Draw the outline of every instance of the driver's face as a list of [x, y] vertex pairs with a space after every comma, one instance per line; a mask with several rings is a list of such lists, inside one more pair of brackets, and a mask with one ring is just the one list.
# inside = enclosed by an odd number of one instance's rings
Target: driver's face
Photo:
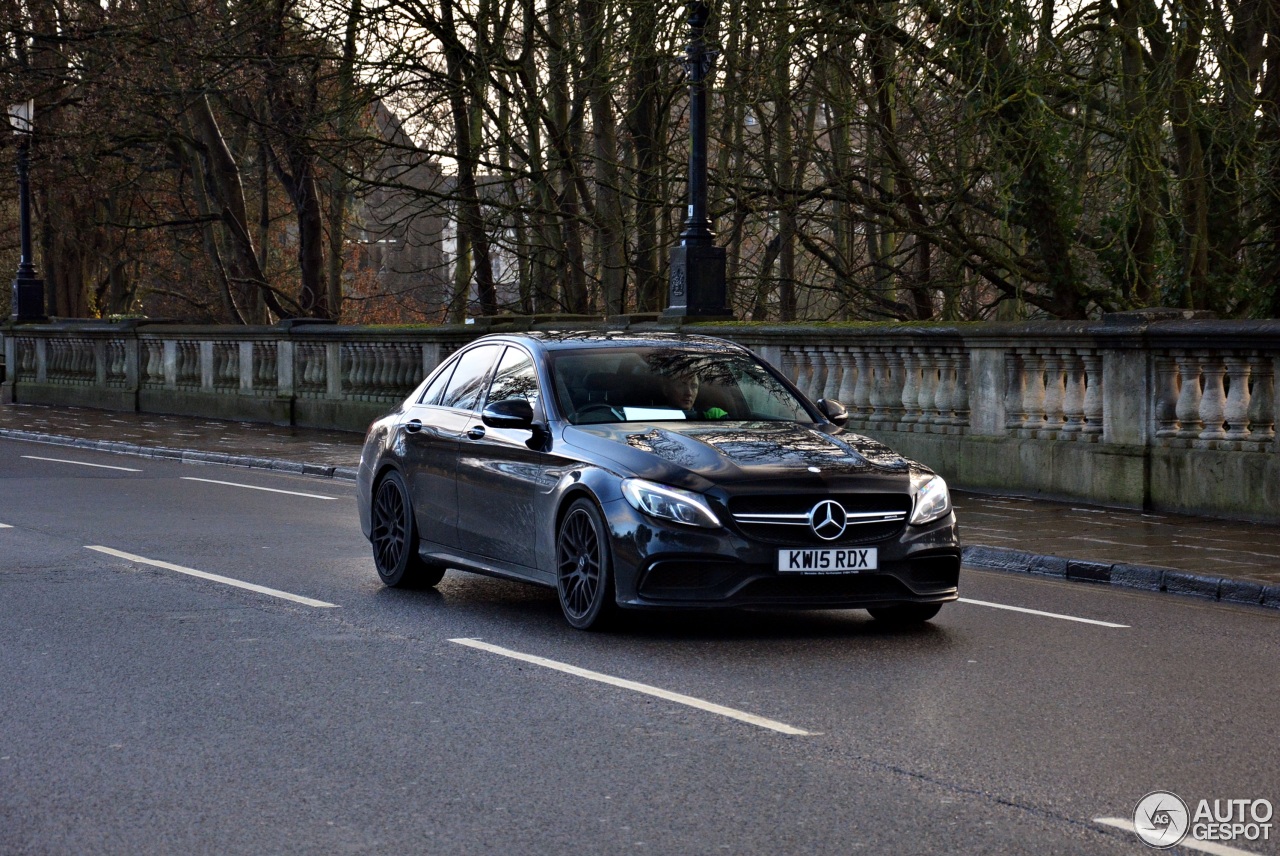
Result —
[[700, 387], [700, 379], [695, 375], [668, 377], [665, 382], [667, 400], [672, 406], [682, 410], [692, 410]]

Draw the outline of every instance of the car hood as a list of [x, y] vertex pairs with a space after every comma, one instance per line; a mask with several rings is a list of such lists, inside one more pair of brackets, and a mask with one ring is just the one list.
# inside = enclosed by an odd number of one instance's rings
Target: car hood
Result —
[[632, 423], [571, 426], [564, 431], [564, 440], [595, 457], [609, 459], [632, 475], [703, 492], [714, 484], [730, 488], [737, 484], [767, 482], [775, 486], [829, 489], [842, 485], [852, 488], [854, 482], [884, 483], [900, 482], [904, 491], [913, 464], [874, 439], [852, 433], [830, 434], [810, 425], [776, 422], [670, 423]]

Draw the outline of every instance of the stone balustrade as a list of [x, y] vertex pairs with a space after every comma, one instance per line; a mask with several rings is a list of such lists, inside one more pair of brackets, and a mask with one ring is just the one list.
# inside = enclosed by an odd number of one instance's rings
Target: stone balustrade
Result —
[[7, 365], [14, 367], [6, 384], [8, 400], [75, 405], [361, 430], [373, 419], [400, 401], [443, 357], [475, 336], [475, 330], [431, 331], [377, 330], [301, 324], [286, 328], [239, 328], [162, 325], [65, 324], [15, 328], [5, 334]]
[[[932, 466], [960, 485], [1084, 499], [1099, 503], [1280, 520], [1280, 444], [1277, 440], [1280, 323], [1191, 320], [1157, 313], [1122, 313], [1095, 323], [1042, 322], [1011, 325], [854, 325], [847, 327], [724, 325], [691, 328], [738, 341], [772, 361], [810, 398], [839, 399], [849, 410], [849, 426]], [[359, 430], [404, 397], [447, 354], [484, 332], [533, 327], [531, 318], [489, 324], [412, 329], [297, 324], [270, 329], [141, 324], [67, 323], [13, 327], [3, 332], [8, 377], [4, 385], [4, 400], [91, 406]]]

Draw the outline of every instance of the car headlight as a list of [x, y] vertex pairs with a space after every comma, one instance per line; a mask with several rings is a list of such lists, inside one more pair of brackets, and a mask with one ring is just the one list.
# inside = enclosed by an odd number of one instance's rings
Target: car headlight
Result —
[[703, 497], [695, 493], [664, 486], [641, 479], [629, 478], [620, 483], [623, 495], [632, 506], [643, 513], [665, 520], [706, 528], [718, 528], [722, 525]]
[[915, 503], [909, 522], [914, 525], [930, 523], [948, 514], [951, 510], [949, 492], [944, 480], [938, 476], [926, 473], [912, 474], [912, 485], [916, 488]]

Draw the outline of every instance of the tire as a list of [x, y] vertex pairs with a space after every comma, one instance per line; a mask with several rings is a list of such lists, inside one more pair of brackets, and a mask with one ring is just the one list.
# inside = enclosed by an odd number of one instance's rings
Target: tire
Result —
[[942, 608], [942, 604], [905, 604], [896, 606], [884, 607], [874, 607], [867, 609], [874, 620], [886, 625], [904, 627], [924, 623], [936, 616]]
[[422, 588], [435, 586], [444, 576], [445, 566], [424, 562], [418, 554], [419, 540], [409, 493], [402, 476], [392, 469], [376, 485], [371, 506], [371, 537], [375, 566], [382, 582], [387, 586], [403, 588]]
[[583, 498], [573, 502], [561, 522], [556, 540], [557, 590], [562, 612], [570, 625], [581, 630], [604, 630], [614, 619], [618, 610], [612, 570], [612, 560], [606, 527], [600, 512], [591, 500]]

